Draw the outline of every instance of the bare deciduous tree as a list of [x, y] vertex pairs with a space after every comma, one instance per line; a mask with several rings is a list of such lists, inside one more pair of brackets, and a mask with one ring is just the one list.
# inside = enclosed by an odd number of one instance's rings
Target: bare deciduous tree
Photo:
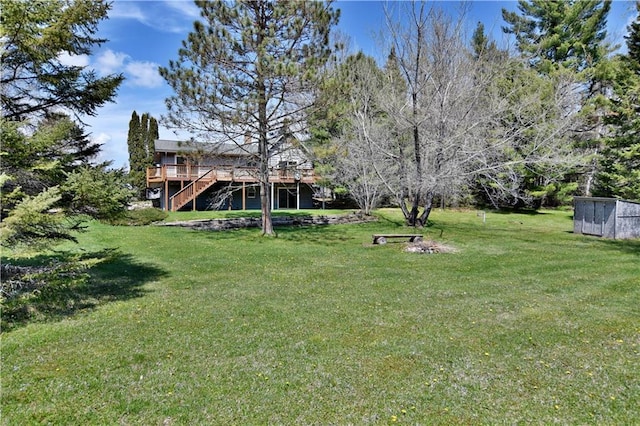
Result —
[[[572, 148], [570, 138], [578, 127], [578, 110], [579, 100], [578, 81], [572, 72], [559, 72], [551, 76], [537, 74], [517, 61], [492, 49], [475, 53], [468, 44], [464, 26], [466, 8], [462, 6], [455, 20], [437, 8], [427, 8], [424, 2], [402, 4], [405, 19], [396, 23], [388, 12], [389, 38], [394, 54], [385, 68], [387, 80], [378, 103], [392, 123], [391, 137], [382, 153], [390, 153], [386, 159], [396, 164], [383, 167], [383, 181], [402, 209], [408, 224], [421, 226], [427, 222], [436, 195], [455, 195], [478, 180], [484, 185], [492, 197], [522, 199], [532, 195], [522, 193], [522, 180], [533, 179], [543, 188], [556, 182], [572, 167], [583, 160]], [[407, 93], [400, 91], [403, 83]]]
[[425, 3], [406, 3], [404, 7], [405, 25], [391, 21], [391, 14], [387, 14], [390, 33], [390, 42], [394, 50], [398, 72], [387, 72], [389, 87], [398, 87], [398, 83], [392, 79], [402, 78], [407, 88], [407, 95], [396, 92], [396, 98], [389, 97], [388, 90], [383, 91], [386, 102], [380, 104], [394, 121], [396, 140], [393, 146], [397, 172], [386, 179], [387, 187], [394, 193], [409, 225], [422, 225], [426, 223], [433, 205], [434, 195], [446, 193], [455, 193], [469, 175], [473, 164], [472, 157], [478, 150], [482, 150], [482, 125], [486, 120], [480, 105], [483, 100], [483, 88], [490, 81], [491, 73], [480, 73], [480, 68], [466, 47], [464, 29], [465, 10], [460, 11], [459, 18], [455, 21], [437, 8], [427, 9]]
[[340, 79], [345, 88], [346, 114], [346, 122], [340, 136], [333, 142], [336, 148], [334, 158], [334, 169], [331, 177], [333, 181], [342, 185], [348, 189], [350, 194], [364, 213], [368, 214], [377, 207], [380, 199], [386, 191], [380, 169], [385, 160], [385, 153], [389, 128], [381, 110], [378, 105], [379, 97], [378, 93], [383, 83], [383, 76], [374, 59], [360, 53], [347, 58], [337, 71]]

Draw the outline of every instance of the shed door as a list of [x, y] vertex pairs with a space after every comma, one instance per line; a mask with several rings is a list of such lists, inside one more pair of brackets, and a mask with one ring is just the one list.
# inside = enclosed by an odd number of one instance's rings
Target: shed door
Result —
[[603, 234], [603, 226], [605, 215], [605, 204], [601, 202], [594, 202], [594, 215], [592, 233], [593, 235], [602, 236]]
[[591, 201], [592, 202], [585, 202], [583, 207], [584, 211], [582, 233], [587, 234], [593, 235], [595, 210], [595, 202]]
[[604, 227], [606, 215], [606, 204], [603, 202], [597, 201], [593, 201], [585, 204], [584, 209], [583, 234], [599, 236], [603, 236]]

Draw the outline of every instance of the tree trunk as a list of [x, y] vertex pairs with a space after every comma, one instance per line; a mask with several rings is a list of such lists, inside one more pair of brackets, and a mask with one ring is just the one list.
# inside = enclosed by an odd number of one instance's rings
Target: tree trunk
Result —
[[421, 227], [422, 226], [426, 226], [428, 222], [428, 219], [432, 209], [433, 205], [433, 203], [434, 195], [432, 191], [430, 191], [426, 194], [426, 198], [423, 212], [418, 221]]
[[[266, 85], [261, 72], [261, 59], [258, 55], [257, 65], [257, 83], [258, 105], [258, 121], [259, 143], [259, 158], [261, 198], [261, 213], [262, 235], [267, 236], [273, 236], [274, 232], [272, 224], [271, 209], [271, 198], [269, 176], [269, 156], [268, 133], [267, 100]], [[259, 30], [257, 36], [257, 41], [259, 46], [261, 45], [267, 28], [266, 16], [264, 13], [264, 4], [258, 4], [260, 12], [258, 20]]]
[[[423, 176], [422, 155], [420, 143], [419, 122], [419, 117], [418, 108], [419, 104], [418, 93], [419, 91], [417, 85], [420, 80], [421, 53], [423, 48], [422, 27], [418, 24], [417, 31], [417, 40], [418, 44], [417, 48], [414, 75], [414, 86], [412, 89], [412, 118], [414, 153], [414, 157], [416, 172], [416, 191], [414, 195], [413, 203], [408, 222], [409, 226], [414, 226], [419, 225], [417, 221], [419, 210], [420, 193], [423, 185]], [[423, 10], [421, 7], [420, 14], [422, 15]]]
[[401, 195], [397, 200], [402, 212], [404, 217], [408, 224], [410, 213], [407, 207], [406, 201], [406, 197], [405, 190], [404, 192], [403, 190]]
[[407, 224], [410, 226], [416, 226], [419, 212], [419, 194], [415, 194], [414, 198], [413, 199], [411, 211], [410, 210], [409, 215], [407, 218]]
[[[259, 175], [261, 194], [260, 193], [261, 205], [261, 212], [262, 234], [270, 236], [274, 234], [272, 223], [271, 210], [271, 200], [269, 176], [268, 151], [268, 140], [266, 102], [260, 101], [259, 106], [259, 168], [260, 172]], [[264, 85], [261, 84], [260, 90], [264, 90]]]
[[268, 180], [265, 182], [261, 181], [260, 185], [261, 191], [261, 219], [262, 235], [274, 235], [274, 230], [273, 230], [271, 214], [270, 201], [270, 186]]

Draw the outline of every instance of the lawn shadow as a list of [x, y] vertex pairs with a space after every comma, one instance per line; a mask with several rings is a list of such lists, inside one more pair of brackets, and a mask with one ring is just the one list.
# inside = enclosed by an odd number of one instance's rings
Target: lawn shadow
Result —
[[158, 279], [166, 275], [165, 271], [155, 266], [137, 262], [131, 254], [124, 254], [115, 249], [106, 249], [98, 252], [85, 253], [78, 257], [67, 253], [59, 253], [49, 256], [40, 256], [27, 262], [15, 262], [16, 266], [50, 265], [54, 263], [58, 265], [77, 260], [90, 264], [88, 268], [67, 273], [58, 271], [46, 273], [41, 277], [41, 285], [33, 290], [2, 301], [2, 331], [7, 332], [34, 322], [53, 322], [68, 318], [82, 312], [89, 311], [110, 302], [127, 300], [144, 296], [149, 291], [142, 288], [144, 284]]
[[492, 210], [486, 210], [494, 214], [508, 215], [513, 214], [517, 214], [533, 216], [544, 215], [549, 214], [532, 208], [531, 209], [523, 208], [515, 208], [511, 209], [505, 208], [504, 209]]
[[598, 243], [608, 249], [616, 250], [638, 256], [640, 256], [640, 239], [616, 239], [600, 238], [594, 236]]

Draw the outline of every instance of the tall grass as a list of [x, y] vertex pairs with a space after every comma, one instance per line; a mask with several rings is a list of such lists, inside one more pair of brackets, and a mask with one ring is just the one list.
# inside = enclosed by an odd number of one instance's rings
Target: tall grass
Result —
[[640, 386], [640, 241], [613, 241], [572, 234], [571, 213], [551, 211], [533, 215], [488, 213], [486, 223], [474, 212], [435, 212], [424, 236], [457, 248], [456, 254], [419, 255], [403, 252], [404, 243], [372, 246], [371, 233], [407, 232], [397, 211], [383, 210], [377, 223], [278, 229], [278, 238], [262, 238], [257, 230], [211, 232], [161, 227], [116, 227], [94, 224], [80, 243], [85, 253], [106, 252], [110, 255], [91, 270], [91, 283], [75, 292], [68, 311], [17, 324], [2, 336], [2, 424], [429, 424], [528, 423], [627, 424], [636, 423]]

